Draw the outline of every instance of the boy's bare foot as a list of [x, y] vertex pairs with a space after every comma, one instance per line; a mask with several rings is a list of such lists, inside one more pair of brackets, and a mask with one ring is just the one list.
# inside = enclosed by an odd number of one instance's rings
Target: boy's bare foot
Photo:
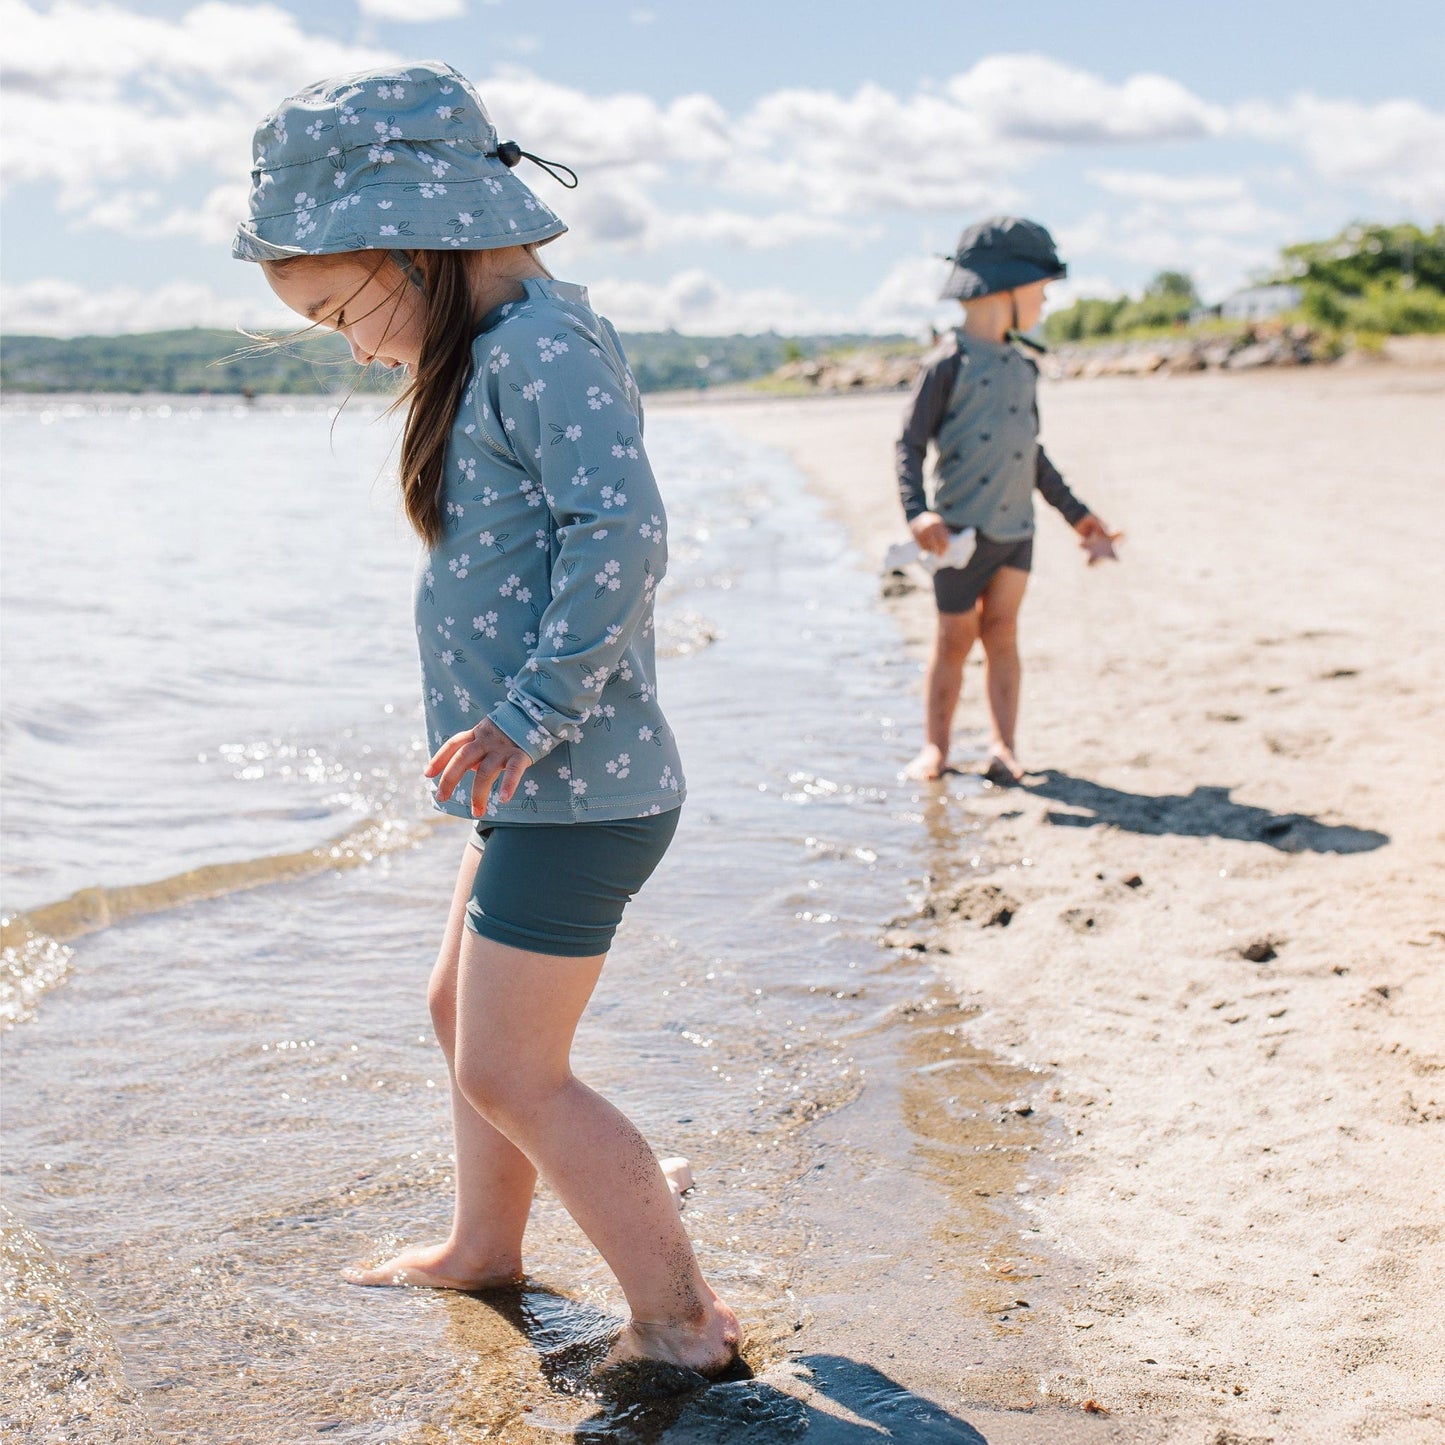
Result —
[[740, 1325], [733, 1311], [710, 1291], [705, 1317], [696, 1323], [650, 1323], [633, 1320], [624, 1327], [597, 1373], [636, 1361], [661, 1361], [714, 1379], [726, 1373], [738, 1358], [741, 1339]]
[[933, 744], [926, 744], [903, 771], [903, 778], [914, 781], [934, 781], [940, 779], [947, 770], [947, 757], [940, 748]]
[[998, 742], [992, 746], [989, 759], [984, 771], [984, 777], [989, 781], [1000, 786], [1013, 786], [1022, 781], [1025, 775], [1025, 771], [1011, 750]]
[[464, 1260], [446, 1244], [414, 1246], [373, 1267], [354, 1266], [342, 1271], [342, 1279], [349, 1284], [371, 1287], [394, 1286], [475, 1291], [519, 1283], [524, 1277], [520, 1265], [514, 1268], [475, 1266]]

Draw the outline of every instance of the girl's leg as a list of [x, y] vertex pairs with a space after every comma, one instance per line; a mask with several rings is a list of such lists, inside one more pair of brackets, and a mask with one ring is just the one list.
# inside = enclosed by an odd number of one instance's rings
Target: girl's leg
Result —
[[992, 731], [990, 773], [998, 772], [1014, 782], [1024, 775], [1015, 755], [1015, 736], [1021, 687], [1021, 664], [1017, 644], [1017, 621], [1029, 574], [1017, 567], [1000, 567], [980, 597], [979, 631], [985, 655], [986, 684]]
[[938, 613], [938, 624], [926, 674], [925, 746], [905, 770], [905, 776], [918, 780], [934, 780], [942, 776], [948, 764], [953, 722], [961, 691], [965, 662], [979, 634], [978, 612], [972, 609], [961, 613]]
[[530, 1158], [616, 1274], [633, 1316], [614, 1349], [612, 1359], [653, 1358], [712, 1373], [725, 1369], [737, 1355], [738, 1320], [705, 1284], [660, 1166], [643, 1137], [625, 1116], [575, 1077], [568, 1057], [575, 1030], [606, 957], [570, 958], [515, 949], [467, 930], [462, 941], [458, 991], [457, 1080], [466, 1099]]
[[343, 1273], [348, 1282], [363, 1285], [405, 1285], [474, 1289], [512, 1282], [522, 1277], [521, 1247], [537, 1174], [529, 1160], [470, 1105], [457, 1083], [455, 1049], [457, 981], [466, 907], [481, 854], [469, 844], [465, 847], [443, 941], [430, 982], [429, 1001], [433, 1023], [448, 1064], [456, 1161], [454, 1214], [450, 1236], [442, 1243], [413, 1247], [372, 1268], [358, 1268]]

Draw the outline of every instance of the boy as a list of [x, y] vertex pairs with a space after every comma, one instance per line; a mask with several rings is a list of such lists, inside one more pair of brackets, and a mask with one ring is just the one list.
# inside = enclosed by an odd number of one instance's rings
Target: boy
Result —
[[[938, 567], [933, 577], [939, 624], [927, 671], [926, 744], [905, 772], [910, 779], [936, 780], [947, 770], [953, 719], [961, 691], [964, 664], [975, 640], [982, 640], [992, 737], [986, 776], [996, 783], [1015, 783], [1024, 775], [1014, 753], [1021, 673], [1015, 630], [1031, 564], [1035, 486], [1078, 532], [1090, 563], [1115, 555], [1112, 543], [1120, 539], [1072, 493], [1037, 442], [1036, 367], [1012, 342], [1039, 322], [1046, 285], [1067, 272], [1046, 229], [1028, 220], [1000, 216], [963, 231], [942, 296], [964, 303], [963, 325], [945, 337], [926, 360], [913, 391], [897, 453], [897, 477], [905, 517], [919, 549], [943, 556], [954, 534], [970, 526], [977, 530], [975, 551], [964, 567]], [[930, 439], [937, 447], [932, 507], [925, 494], [922, 466]]]

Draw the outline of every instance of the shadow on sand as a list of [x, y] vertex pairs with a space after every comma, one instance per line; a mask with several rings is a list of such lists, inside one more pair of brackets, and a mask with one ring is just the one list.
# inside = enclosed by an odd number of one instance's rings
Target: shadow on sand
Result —
[[1283, 814], [1231, 801], [1229, 787], [1196, 786], [1190, 794], [1148, 795], [1104, 786], [1054, 770], [1043, 771], [1024, 784], [1027, 791], [1088, 813], [1049, 811], [1046, 816], [1054, 826], [1087, 828], [1105, 824], [1138, 834], [1213, 837], [1260, 843], [1285, 853], [1311, 852], [1345, 854], [1372, 851], [1390, 843], [1389, 835], [1375, 830], [1323, 823], [1299, 812]]
[[879, 1445], [890, 1440], [918, 1445], [988, 1445], [984, 1435], [956, 1415], [910, 1391], [871, 1366], [839, 1356], [820, 1354], [797, 1358], [787, 1369], [785, 1389], [765, 1378], [736, 1379], [666, 1399], [605, 1402], [590, 1418], [579, 1423], [572, 1438], [579, 1445], [758, 1445], [772, 1445], [791, 1440], [806, 1440], [811, 1445]]

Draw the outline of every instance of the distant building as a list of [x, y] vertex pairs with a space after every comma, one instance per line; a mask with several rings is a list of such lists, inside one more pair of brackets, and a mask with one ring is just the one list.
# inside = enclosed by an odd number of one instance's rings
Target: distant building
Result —
[[1267, 319], [1298, 307], [1303, 299], [1300, 287], [1287, 284], [1278, 284], [1248, 288], [1235, 293], [1224, 300], [1219, 307], [1219, 313], [1224, 319], [1239, 321], [1257, 321]]

